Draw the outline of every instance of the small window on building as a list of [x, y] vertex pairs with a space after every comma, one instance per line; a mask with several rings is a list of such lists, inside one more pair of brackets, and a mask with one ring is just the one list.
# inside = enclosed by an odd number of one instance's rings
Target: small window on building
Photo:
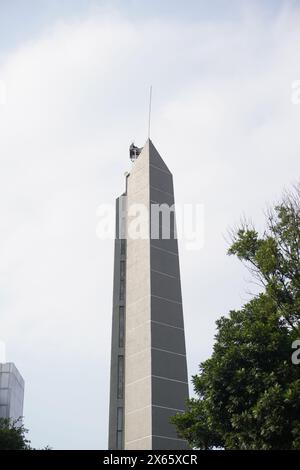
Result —
[[124, 279], [125, 277], [126, 272], [124, 271], [126, 271], [125, 268], [125, 261], [122, 260], [120, 263], [120, 275], [121, 279]]
[[123, 407], [118, 407], [117, 410], [117, 429], [118, 431], [122, 431], [123, 429]]
[[124, 356], [119, 355], [118, 358], [118, 378], [117, 397], [118, 399], [122, 399], [123, 397], [124, 378]]
[[124, 301], [125, 293], [125, 282], [126, 281], [122, 280], [120, 282], [120, 297], [119, 297], [121, 301]]
[[122, 348], [124, 347], [124, 335], [125, 323], [124, 312], [124, 308], [125, 307], [121, 306], [119, 308], [119, 347]]
[[117, 431], [117, 450], [122, 450], [123, 446], [122, 445], [122, 436], [123, 438], [122, 433], [123, 435], [122, 431]]

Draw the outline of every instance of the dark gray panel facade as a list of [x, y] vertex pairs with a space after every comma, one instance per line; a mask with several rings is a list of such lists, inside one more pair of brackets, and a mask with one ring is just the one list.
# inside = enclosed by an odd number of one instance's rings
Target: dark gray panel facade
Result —
[[[159, 229], [160, 239], [151, 240], [150, 250], [151, 270], [151, 316], [152, 322], [151, 327], [152, 351], [151, 355], [152, 363], [152, 449], [187, 449], [187, 443], [177, 436], [175, 427], [170, 422], [170, 417], [175, 413], [185, 409], [185, 403], [188, 397], [188, 384], [185, 341], [178, 250], [178, 245], [175, 233], [175, 219], [171, 212], [171, 227], [169, 240], [163, 238], [163, 228]], [[170, 172], [151, 142], [150, 143], [150, 201], [156, 203], [174, 205], [173, 179]], [[161, 217], [159, 224], [164, 223]]]
[[183, 382], [187, 382], [188, 378], [187, 376], [186, 363], [186, 359], [185, 355], [175, 354], [168, 351], [160, 350], [152, 348], [152, 370], [153, 376], [161, 377], [165, 377], [170, 379], [177, 380]]
[[178, 438], [176, 439], [171, 439], [167, 437], [159, 437], [155, 435], [152, 439], [152, 448], [158, 450], [179, 450], [186, 449], [188, 448], [186, 442], [183, 440]]
[[153, 294], [151, 297], [151, 310], [152, 320], [161, 322], [170, 325], [182, 328], [184, 327], [183, 320], [182, 311], [182, 307], [181, 303], [175, 302], [161, 298], [155, 297]]
[[179, 269], [179, 265], [178, 256], [173, 254], [153, 247], [154, 249], [151, 250], [152, 255], [151, 262], [151, 269], [158, 272], [167, 274], [171, 276], [178, 276]]
[[158, 189], [151, 187], [151, 202], [160, 204], [165, 203], [166, 203], [171, 206], [174, 204], [174, 195], [172, 194], [167, 193]]
[[178, 255], [178, 247], [177, 240], [173, 239], [168, 240], [164, 239], [152, 239], [151, 242], [151, 246], [158, 249], [164, 250], [171, 253]]
[[168, 275], [152, 271], [151, 274], [151, 280], [152, 294], [162, 298], [168, 299], [177, 302], [181, 302], [181, 298], [180, 279], [176, 277], [171, 277]]
[[152, 401], [153, 405], [156, 405], [170, 409], [177, 410], [184, 410], [185, 406], [185, 401], [187, 397], [188, 391], [188, 384], [186, 383], [164, 378], [153, 377], [152, 384]]
[[159, 190], [162, 192], [168, 193], [173, 196], [173, 179], [171, 174], [160, 169], [150, 164], [150, 186], [155, 189]]
[[178, 438], [175, 427], [170, 423], [170, 419], [176, 412], [176, 411], [154, 406], [152, 408], [152, 422], [153, 436], [166, 436], [170, 439], [176, 439]]
[[158, 322], [152, 322], [151, 324], [152, 344], [152, 348], [154, 348], [185, 355], [185, 343], [184, 330], [166, 325]]
[[125, 314], [126, 269], [125, 271], [126, 261], [126, 240], [119, 238], [120, 231], [119, 222], [119, 211], [121, 208], [121, 198], [116, 199], [116, 234], [114, 252], [114, 272], [113, 305], [111, 348], [111, 361], [110, 384], [109, 432], [109, 437], [108, 448], [112, 450], [124, 448], [124, 376], [125, 372], [124, 368], [125, 358], [125, 323], [126, 319]]

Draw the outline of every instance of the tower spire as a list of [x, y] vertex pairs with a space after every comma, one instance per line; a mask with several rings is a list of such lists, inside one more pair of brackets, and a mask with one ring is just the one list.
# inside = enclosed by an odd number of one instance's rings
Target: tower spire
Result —
[[152, 99], [152, 85], [150, 85], [149, 98], [149, 107], [148, 124], [148, 139], [150, 139], [151, 122], [151, 115]]

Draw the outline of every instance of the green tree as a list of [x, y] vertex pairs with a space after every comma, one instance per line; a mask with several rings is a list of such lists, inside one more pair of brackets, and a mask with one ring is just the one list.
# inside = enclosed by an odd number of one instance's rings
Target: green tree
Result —
[[[6, 418], [0, 418], [0, 450], [36, 450], [30, 446], [30, 441], [26, 437], [29, 430], [25, 428], [21, 418], [14, 420]], [[47, 446], [40, 450], [52, 450], [52, 447]]]
[[0, 418], [0, 450], [30, 450], [30, 441], [26, 439], [26, 435], [28, 431], [24, 426], [21, 420], [13, 420], [5, 418]]
[[176, 415], [172, 420], [176, 426], [178, 434], [189, 442], [190, 446], [202, 449], [221, 447], [227, 449], [300, 449], [300, 365], [293, 364], [291, 357], [293, 352], [292, 343], [300, 337], [300, 185], [283, 197], [283, 200], [266, 214], [266, 231], [260, 236], [253, 226], [244, 222], [240, 228], [232, 234], [232, 242], [228, 254], [237, 256], [249, 268], [254, 278], [262, 287], [259, 293], [238, 311], [231, 311], [227, 317], [221, 317], [217, 322], [217, 332], [212, 356], [200, 365], [200, 372], [192, 378], [196, 397], [188, 401], [186, 412]]

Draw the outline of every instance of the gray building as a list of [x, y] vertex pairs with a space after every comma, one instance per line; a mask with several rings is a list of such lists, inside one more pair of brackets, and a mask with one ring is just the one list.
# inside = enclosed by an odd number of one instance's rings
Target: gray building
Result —
[[21, 375], [13, 363], [0, 363], [0, 418], [10, 418], [16, 420], [23, 416], [24, 387], [24, 381]]
[[[111, 362], [109, 430], [109, 449], [187, 449], [186, 442], [178, 437], [175, 427], [170, 422], [170, 416], [185, 409], [185, 402], [188, 397], [188, 382], [178, 250], [175, 228], [175, 215], [171, 213], [171, 225], [170, 236], [165, 237], [163, 217], [155, 218], [151, 209], [156, 205], [167, 204], [170, 208], [174, 203], [173, 177], [171, 173], [149, 138], [142, 150], [131, 145], [130, 153], [133, 163], [130, 173], [126, 174], [126, 191], [116, 202], [116, 233], [115, 246]], [[136, 227], [136, 209], [142, 207], [147, 209], [147, 215], [143, 220], [148, 236], [137, 237], [132, 235], [132, 226]]]

